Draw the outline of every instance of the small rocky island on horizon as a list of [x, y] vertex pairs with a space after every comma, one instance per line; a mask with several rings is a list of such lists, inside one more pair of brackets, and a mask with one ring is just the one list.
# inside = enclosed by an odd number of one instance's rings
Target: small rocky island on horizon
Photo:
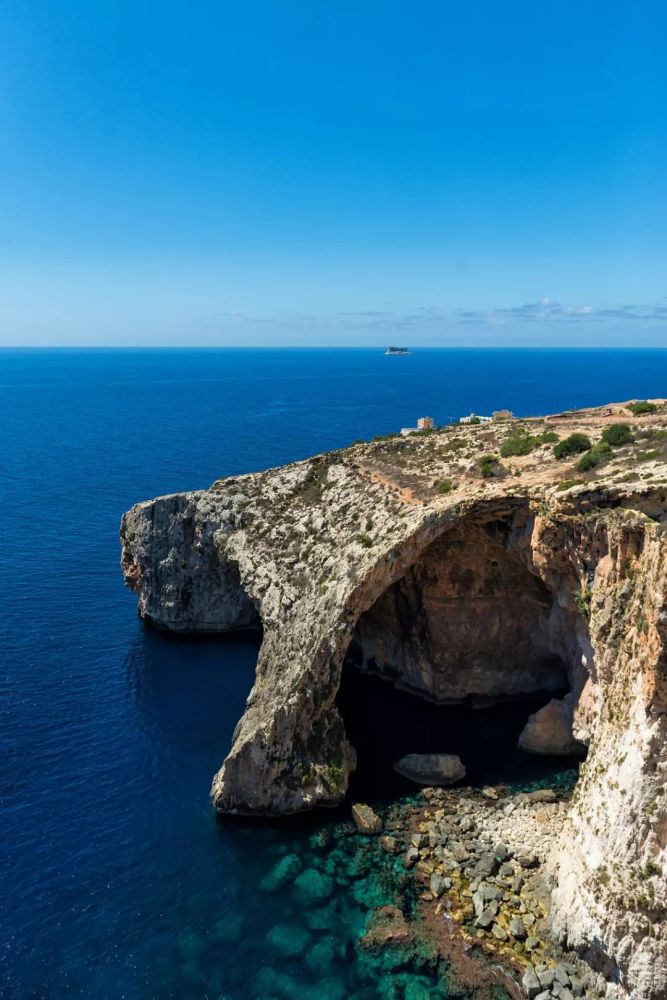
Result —
[[[176, 494], [138, 504], [124, 516], [121, 529], [125, 581], [138, 594], [140, 615], [158, 627], [180, 632], [218, 632], [261, 625], [262, 641], [254, 685], [228, 755], [213, 782], [212, 801], [219, 813], [275, 816], [342, 802], [357, 760], [337, 698], [344, 660], [434, 704], [517, 700], [544, 694], [545, 706], [527, 717], [519, 745], [533, 754], [587, 753], [574, 792], [548, 789], [531, 797], [510, 796], [506, 789], [423, 788], [420, 805], [398, 814], [355, 813], [355, 822], [391, 856], [397, 853], [420, 888], [424, 927], [466, 956], [473, 945], [502, 960], [524, 996], [568, 1000], [575, 996], [659, 1000], [667, 995], [667, 804], [665, 800], [667, 693], [666, 629], [667, 400], [619, 403], [532, 419], [502, 418], [388, 436], [263, 472], [217, 480], [209, 489]], [[397, 905], [380, 909], [368, 929], [367, 947], [407, 942], [413, 933]]]

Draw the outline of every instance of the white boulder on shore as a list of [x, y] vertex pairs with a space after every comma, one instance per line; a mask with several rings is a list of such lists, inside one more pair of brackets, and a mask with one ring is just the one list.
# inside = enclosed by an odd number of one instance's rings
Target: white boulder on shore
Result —
[[431, 753], [427, 754], [419, 754], [413, 753], [403, 757], [393, 765], [395, 771], [404, 777], [418, 784], [429, 786], [436, 786], [449, 785], [463, 779], [467, 773], [465, 767], [457, 755]]

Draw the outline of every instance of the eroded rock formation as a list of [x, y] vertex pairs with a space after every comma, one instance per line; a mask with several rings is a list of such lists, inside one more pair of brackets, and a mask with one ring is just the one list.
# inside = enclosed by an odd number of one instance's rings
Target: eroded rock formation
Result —
[[529, 719], [521, 741], [533, 753], [583, 743], [589, 748], [576, 793], [550, 863], [557, 881], [552, 925], [558, 934], [605, 966], [611, 995], [656, 999], [667, 994], [666, 861], [665, 741], [667, 678], [665, 654], [667, 551], [663, 523], [667, 511], [666, 412], [662, 403], [654, 415], [632, 419], [635, 442], [617, 450], [606, 466], [581, 476], [570, 461], [557, 462], [548, 443], [494, 465], [479, 458], [494, 452], [510, 434], [583, 431], [595, 441], [622, 406], [533, 421], [510, 422], [361, 445], [267, 472], [218, 481], [208, 490], [170, 496], [137, 505], [122, 518], [123, 566], [127, 583], [138, 592], [140, 613], [158, 627], [195, 631], [228, 630], [262, 623], [263, 637], [254, 685], [229, 754], [213, 783], [212, 800], [221, 813], [278, 814], [336, 803], [344, 796], [355, 759], [336, 701], [344, 656], [433, 701], [511, 698], [534, 692], [570, 692]]

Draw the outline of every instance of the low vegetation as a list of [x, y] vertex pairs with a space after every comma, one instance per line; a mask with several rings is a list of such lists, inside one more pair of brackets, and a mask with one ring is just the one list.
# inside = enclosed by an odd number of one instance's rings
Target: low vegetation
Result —
[[534, 435], [528, 434], [525, 430], [520, 429], [508, 437], [501, 446], [500, 453], [502, 457], [519, 456], [527, 455], [536, 448], [544, 444], [553, 443], [558, 441], [558, 435], [553, 432], [546, 432], [541, 435]]
[[602, 441], [584, 453], [576, 465], [576, 469], [581, 472], [586, 472], [606, 463], [610, 458], [612, 454], [612, 448], [606, 441]]
[[583, 479], [567, 479], [559, 483], [557, 487], [556, 486], [557, 491], [564, 491], [576, 486], [585, 484], [586, 481]]
[[454, 488], [453, 482], [449, 479], [445, 479], [439, 481], [434, 484], [436, 492], [440, 494], [445, 494], [451, 492]]
[[481, 457], [479, 463], [481, 474], [483, 478], [489, 478], [495, 475], [500, 467], [498, 456], [489, 454]]
[[624, 423], [614, 423], [605, 429], [601, 434], [602, 441], [613, 447], [618, 447], [633, 442], [633, 437], [632, 430], [628, 424]]
[[557, 460], [561, 460], [588, 451], [593, 446], [588, 436], [582, 433], [576, 432], [561, 441], [554, 446], [554, 455]]
[[629, 404], [627, 408], [634, 416], [638, 416], [657, 412], [657, 406], [654, 404], [644, 400]]

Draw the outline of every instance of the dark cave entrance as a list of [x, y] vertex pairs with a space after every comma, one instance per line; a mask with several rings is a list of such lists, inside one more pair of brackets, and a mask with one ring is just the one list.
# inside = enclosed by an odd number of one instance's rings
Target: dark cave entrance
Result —
[[548, 699], [540, 695], [512, 702], [503, 702], [481, 709], [468, 702], [455, 705], [437, 705], [402, 691], [378, 677], [362, 673], [353, 664], [345, 663], [338, 699], [348, 736], [357, 751], [358, 765], [350, 780], [350, 796], [377, 801], [416, 791], [418, 786], [398, 775], [392, 765], [407, 753], [456, 753], [465, 764], [467, 772], [465, 783], [476, 785], [536, 781], [576, 766], [583, 755], [539, 755], [527, 753], [518, 748], [518, 739], [529, 715], [543, 706]]
[[466, 781], [473, 784], [533, 781], [574, 766], [584, 753], [561, 753], [557, 745], [546, 749], [544, 755], [518, 749], [518, 740], [530, 716], [554, 699], [561, 699], [581, 686], [581, 646], [572, 617], [533, 569], [524, 521], [516, 517], [463, 523], [430, 544], [402, 578], [392, 584], [358, 620], [344, 663], [338, 701], [348, 736], [357, 751], [358, 767], [351, 781], [351, 794], [376, 799], [417, 789], [393, 772], [393, 764], [407, 753], [447, 753], [459, 755], [467, 770]]

